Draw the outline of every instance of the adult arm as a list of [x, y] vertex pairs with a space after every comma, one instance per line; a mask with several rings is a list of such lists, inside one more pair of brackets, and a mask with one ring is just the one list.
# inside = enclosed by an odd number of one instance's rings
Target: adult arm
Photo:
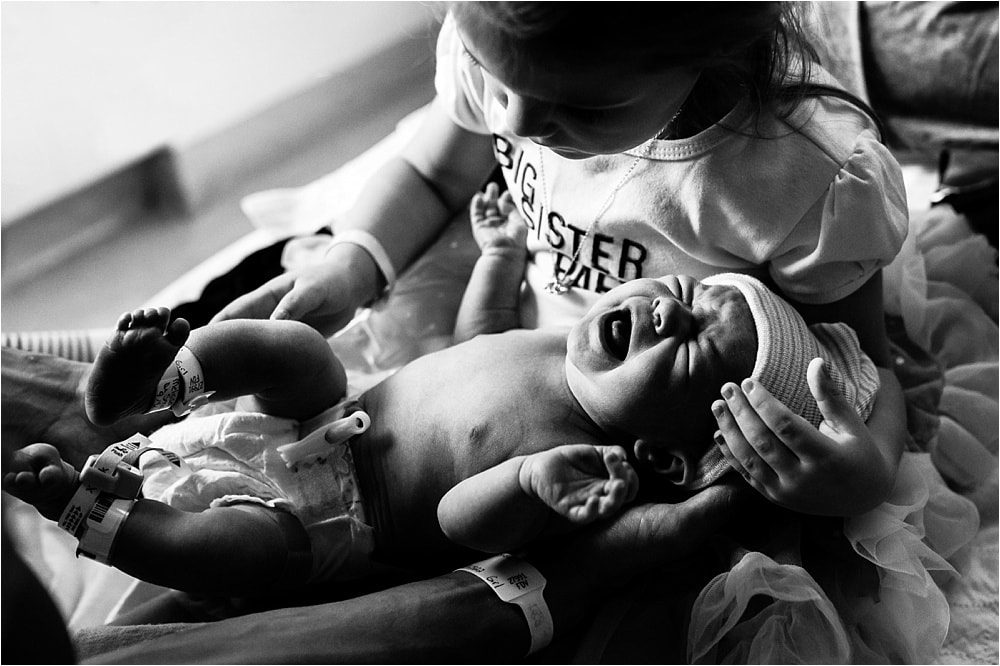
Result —
[[4, 347], [0, 351], [0, 375], [2, 379], [0, 423], [4, 450], [10, 452], [36, 442], [50, 443], [58, 448], [64, 460], [80, 469], [90, 455], [103, 451], [105, 447], [139, 432], [147, 433], [176, 419], [169, 410], [125, 418], [109, 427], [96, 426], [87, 418], [84, 406], [84, 394], [93, 365], [50, 355], [35, 353]]
[[799, 512], [826, 515], [852, 515], [868, 511], [884, 501], [892, 490], [906, 434], [906, 418], [902, 390], [893, 372], [888, 367], [889, 355], [882, 303], [882, 284], [880, 271], [858, 290], [842, 300], [823, 306], [796, 306], [809, 323], [842, 321], [856, 330], [862, 348], [878, 366], [881, 383], [868, 423], [863, 422], [824, 374], [821, 364], [811, 363], [807, 381], [825, 419], [819, 430], [794, 414], [756, 383], [746, 381], [740, 386], [731, 383], [724, 388], [725, 401], [717, 402], [717, 420], [725, 443], [719, 446], [728, 460], [752, 486], [776, 503]]
[[[456, 212], [465, 207], [473, 194], [484, 181], [495, 163], [489, 137], [468, 132], [455, 124], [437, 104], [431, 104], [414, 138], [398, 156], [389, 161], [363, 189], [356, 203], [337, 225], [337, 231], [356, 229], [369, 232], [380, 242], [393, 266], [400, 271], [426, 248]], [[281, 275], [229, 304], [213, 319], [252, 318], [298, 319], [310, 324], [326, 335], [332, 334], [350, 320], [359, 306], [377, 297], [385, 285], [384, 278], [371, 256], [358, 245], [342, 244], [332, 247], [324, 259], [313, 266]]]
[[[473, 576], [460, 571], [336, 603], [271, 611], [215, 622], [92, 657], [98, 663], [398, 663], [513, 662], [522, 659], [530, 643], [526, 621], [519, 607], [500, 601], [486, 585]], [[745, 504], [747, 487], [727, 484], [711, 487], [681, 504], [649, 504], [631, 507], [611, 523], [596, 524], [545, 550], [535, 549], [525, 557], [548, 579], [544, 595], [552, 613], [556, 639], [595, 613], [605, 598], [638, 575], [692, 555], [730, 520], [738, 519]]]

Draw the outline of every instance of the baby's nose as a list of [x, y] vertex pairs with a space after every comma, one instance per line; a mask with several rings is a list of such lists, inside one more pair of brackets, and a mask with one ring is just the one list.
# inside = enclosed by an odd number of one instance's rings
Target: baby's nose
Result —
[[656, 333], [661, 337], [674, 336], [685, 336], [692, 330], [694, 322], [693, 313], [685, 304], [674, 298], [655, 298], [652, 304], [653, 310], [653, 322]]

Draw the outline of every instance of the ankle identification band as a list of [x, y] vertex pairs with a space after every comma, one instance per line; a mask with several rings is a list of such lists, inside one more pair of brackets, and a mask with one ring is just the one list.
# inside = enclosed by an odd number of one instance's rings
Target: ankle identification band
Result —
[[143, 475], [138, 466], [139, 458], [146, 453], [154, 451], [182, 470], [186, 467], [174, 453], [151, 446], [153, 442], [139, 433], [130, 438], [108, 446], [103, 453], [90, 456], [80, 474], [80, 484], [58, 520], [58, 526], [80, 540], [77, 555], [82, 554], [107, 564], [117, 535], [141, 490]]
[[158, 383], [153, 402], [147, 413], [169, 409], [178, 417], [184, 416], [207, 402], [214, 392], [205, 390], [204, 374], [198, 358], [185, 346], [180, 347], [174, 360], [165, 371]]
[[543, 597], [546, 580], [538, 570], [530, 564], [509, 554], [502, 554], [455, 570], [468, 572], [478, 577], [486, 583], [502, 601], [518, 605], [524, 614], [531, 634], [531, 645], [527, 654], [532, 654], [545, 647], [551, 642], [553, 635], [553, 623], [550, 611]]
[[85, 529], [79, 540], [79, 544], [76, 552], [77, 556], [82, 554], [103, 564], [109, 564], [112, 550], [119, 531], [127, 518], [135, 502], [133, 499], [116, 498], [108, 494], [102, 494], [97, 501], [88, 516]]

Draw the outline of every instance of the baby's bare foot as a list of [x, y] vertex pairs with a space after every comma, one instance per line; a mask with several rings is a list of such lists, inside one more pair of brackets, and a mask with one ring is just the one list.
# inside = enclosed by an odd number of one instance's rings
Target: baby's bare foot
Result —
[[32, 505], [46, 518], [57, 521], [79, 484], [79, 474], [71, 465], [62, 460], [56, 448], [48, 444], [36, 443], [15, 451], [12, 457], [9, 469], [3, 476], [3, 489], [18, 498]]
[[99, 353], [89, 379], [86, 394], [86, 409], [88, 417], [97, 425], [109, 425], [126, 416], [145, 413], [152, 405], [159, 380], [190, 334], [190, 325], [183, 317], [170, 321], [170, 308], [151, 308], [123, 314], [117, 323], [116, 330]]

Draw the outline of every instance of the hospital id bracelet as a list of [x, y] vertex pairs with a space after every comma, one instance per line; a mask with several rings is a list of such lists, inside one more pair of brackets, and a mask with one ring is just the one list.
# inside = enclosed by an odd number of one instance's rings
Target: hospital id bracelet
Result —
[[82, 554], [103, 564], [109, 564], [111, 555], [115, 541], [121, 528], [128, 516], [135, 502], [131, 499], [118, 498], [106, 493], [102, 493], [89, 513], [83, 533], [80, 537], [76, 555]]
[[469, 572], [487, 583], [502, 601], [518, 605], [524, 614], [531, 634], [531, 645], [527, 654], [532, 654], [545, 647], [551, 642], [553, 635], [553, 623], [550, 611], [543, 597], [546, 580], [538, 570], [530, 564], [509, 554], [501, 554], [497, 556], [455, 570]]
[[147, 413], [169, 409], [178, 417], [185, 416], [194, 409], [205, 404], [215, 391], [206, 391], [204, 374], [200, 362], [189, 348], [182, 346], [178, 350], [174, 360], [165, 371], [158, 383], [153, 402]]
[[396, 272], [387, 253], [379, 240], [369, 232], [359, 229], [349, 229], [335, 233], [332, 240], [326, 251], [327, 254], [334, 247], [341, 244], [352, 244], [364, 249], [372, 259], [382, 274], [386, 282], [386, 286], [383, 295], [389, 291], [396, 281]]
[[80, 474], [81, 484], [118, 497], [131, 499], [137, 497], [143, 481], [142, 472], [135, 466], [137, 459], [136, 452], [151, 445], [151, 441], [138, 432], [134, 437], [110, 445], [100, 454], [89, 456]]
[[57, 526], [77, 538], [85, 525], [86, 519], [100, 496], [100, 490], [81, 483], [62, 512], [57, 522]]

